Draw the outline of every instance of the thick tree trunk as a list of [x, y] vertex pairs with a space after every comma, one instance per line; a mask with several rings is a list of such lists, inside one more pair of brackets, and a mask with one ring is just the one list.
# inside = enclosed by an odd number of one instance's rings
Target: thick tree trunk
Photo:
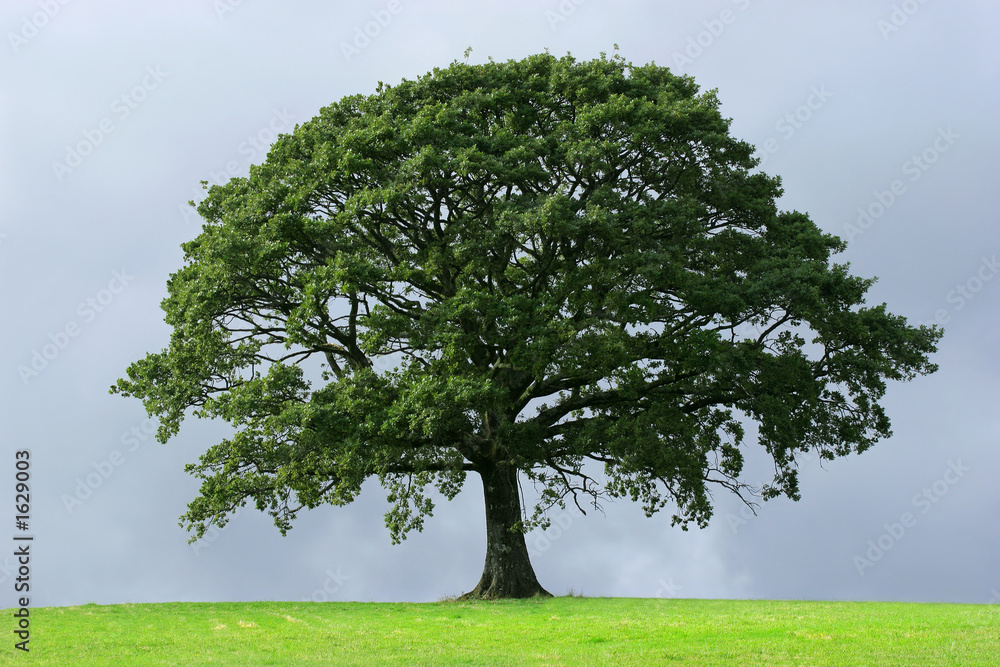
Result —
[[517, 477], [517, 469], [507, 465], [497, 465], [480, 471], [484, 489], [487, 531], [487, 548], [484, 569], [481, 579], [475, 589], [464, 595], [459, 599], [478, 598], [482, 599], [523, 598], [538, 596], [552, 597], [538, 583], [528, 555], [523, 532], [512, 528], [520, 524], [522, 519]]

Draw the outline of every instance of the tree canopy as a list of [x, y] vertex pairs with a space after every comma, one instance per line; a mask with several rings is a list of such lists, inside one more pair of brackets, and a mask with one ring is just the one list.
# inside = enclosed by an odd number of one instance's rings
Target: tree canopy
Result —
[[[552, 504], [611, 496], [640, 502], [648, 516], [668, 507], [675, 524], [704, 526], [712, 515], [711, 487], [799, 498], [796, 456], [811, 450], [827, 460], [864, 450], [891, 434], [889, 420], [880, 404], [889, 380], [908, 380], [937, 369], [928, 359], [942, 333], [864, 302], [873, 279], [857, 277], [830, 258], [846, 248], [840, 238], [822, 232], [805, 213], [777, 210], [780, 179], [755, 172], [754, 146], [731, 137], [716, 95], [656, 64], [634, 66], [617, 57], [585, 61], [542, 54], [516, 61], [453, 65], [334, 103], [275, 142], [263, 164], [252, 166], [249, 176], [211, 187], [197, 209], [205, 223], [199, 237], [183, 245], [186, 263], [170, 277], [163, 309], [173, 330], [168, 347], [132, 364], [111, 391], [140, 398], [160, 421], [159, 440], [174, 436], [186, 414], [227, 420], [235, 430], [187, 469], [204, 480], [182, 521], [197, 537], [248, 501], [270, 514], [283, 534], [301, 509], [353, 501], [367, 478], [378, 477], [392, 502], [386, 520], [393, 542], [420, 527], [433, 508], [429, 485], [451, 500], [472, 471], [483, 477], [488, 539], [486, 569], [474, 594], [491, 597], [542, 594], [527, 559], [522, 532], [542, 523]], [[749, 422], [757, 424], [755, 440], [774, 460], [774, 479], [762, 489], [751, 490], [740, 480]], [[534, 482], [541, 498], [533, 510], [522, 506], [518, 475]]]

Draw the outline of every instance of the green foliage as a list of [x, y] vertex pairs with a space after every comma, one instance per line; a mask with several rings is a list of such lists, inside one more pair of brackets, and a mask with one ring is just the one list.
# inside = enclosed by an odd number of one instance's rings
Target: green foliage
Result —
[[[197, 536], [251, 499], [285, 532], [299, 509], [352, 502], [366, 478], [378, 476], [394, 505], [385, 518], [395, 542], [434, 509], [423, 489], [430, 483], [451, 499], [467, 473], [499, 461], [512, 462], [540, 486], [543, 498], [525, 527], [544, 523], [545, 509], [577, 495], [631, 497], [650, 514], [672, 506], [674, 523], [705, 525], [711, 515], [711, 483], [742, 494], [744, 420], [757, 422], [759, 443], [774, 460], [775, 476], [762, 495], [798, 497], [795, 455], [814, 449], [827, 459], [865, 450], [891, 430], [879, 401], [889, 380], [907, 380], [936, 369], [928, 360], [942, 332], [917, 326], [863, 300], [872, 280], [855, 277], [830, 258], [845, 247], [799, 212], [778, 212], [779, 179], [754, 172], [753, 146], [730, 137], [715, 94], [657, 65], [632, 66], [619, 56], [585, 62], [543, 54], [505, 63], [455, 64], [412, 81], [345, 98], [277, 140], [263, 165], [212, 189], [197, 209], [205, 222], [201, 235], [184, 245], [186, 264], [171, 277], [163, 307], [174, 331], [168, 348], [133, 364], [111, 390], [139, 398], [161, 421], [160, 440], [175, 435], [185, 414], [224, 418], [237, 430], [188, 469], [205, 480], [183, 521]], [[603, 488], [583, 469], [588, 462], [604, 463], [607, 482]]]

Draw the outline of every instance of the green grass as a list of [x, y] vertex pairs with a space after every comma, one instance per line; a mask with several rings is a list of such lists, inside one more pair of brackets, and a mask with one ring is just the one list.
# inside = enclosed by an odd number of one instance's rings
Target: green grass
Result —
[[553, 599], [490, 602], [388, 603], [179, 603], [41, 608], [31, 610], [31, 655], [13, 649], [11, 610], [4, 610], [6, 645], [0, 647], [0, 664], [74, 665], [388, 665], [630, 665], [849, 666], [952, 665], [964, 667], [1000, 664], [1000, 605], [695, 600], [562, 597]]

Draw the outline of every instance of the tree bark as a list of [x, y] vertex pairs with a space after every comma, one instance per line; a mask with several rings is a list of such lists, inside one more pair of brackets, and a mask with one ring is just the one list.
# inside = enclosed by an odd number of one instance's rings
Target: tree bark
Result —
[[538, 582], [529, 558], [523, 533], [520, 528], [522, 517], [516, 468], [505, 464], [490, 464], [479, 469], [483, 483], [486, 514], [487, 536], [487, 548], [483, 574], [475, 589], [463, 595], [459, 599], [480, 599], [525, 598], [538, 596], [552, 597]]

